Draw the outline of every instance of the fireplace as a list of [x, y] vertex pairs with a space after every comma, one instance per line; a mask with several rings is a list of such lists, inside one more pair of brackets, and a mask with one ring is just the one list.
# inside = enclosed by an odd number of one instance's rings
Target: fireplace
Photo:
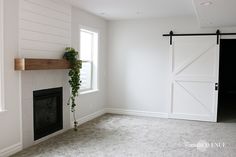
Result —
[[62, 129], [63, 127], [63, 119], [62, 102], [63, 96], [62, 91], [62, 87], [58, 88], [55, 88], [42, 90], [34, 91], [33, 92], [33, 105], [34, 125], [33, 123], [34, 129], [34, 140], [38, 140], [39, 139], [55, 132]]

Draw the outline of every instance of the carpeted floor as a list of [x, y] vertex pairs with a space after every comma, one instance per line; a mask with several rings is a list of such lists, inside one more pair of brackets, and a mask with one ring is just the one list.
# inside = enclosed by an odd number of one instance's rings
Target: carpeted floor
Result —
[[150, 118], [107, 114], [96, 119], [86, 123], [80, 126], [78, 132], [71, 130], [25, 150], [13, 156], [15, 157], [236, 157], [236, 123], [213, 123], [166, 119]]

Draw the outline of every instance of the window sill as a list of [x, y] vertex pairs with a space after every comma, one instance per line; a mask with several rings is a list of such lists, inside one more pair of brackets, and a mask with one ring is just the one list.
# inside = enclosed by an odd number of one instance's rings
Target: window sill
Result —
[[8, 111], [6, 110], [0, 110], [0, 114], [6, 113]]
[[94, 93], [100, 91], [98, 89], [95, 89], [91, 90], [81, 91], [80, 94], [81, 95], [89, 94]]

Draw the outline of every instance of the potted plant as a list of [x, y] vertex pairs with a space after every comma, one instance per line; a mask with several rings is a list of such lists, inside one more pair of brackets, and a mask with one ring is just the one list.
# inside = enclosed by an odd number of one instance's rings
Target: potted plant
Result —
[[82, 61], [77, 59], [78, 53], [74, 48], [70, 47], [66, 47], [65, 50], [65, 52], [63, 58], [70, 62], [70, 69], [68, 74], [70, 78], [69, 77], [69, 81], [68, 81], [71, 87], [70, 97], [69, 97], [67, 105], [70, 105], [71, 109], [72, 114], [73, 112], [74, 124], [74, 130], [77, 131], [77, 128], [78, 122], [76, 121], [75, 110], [76, 112], [75, 108], [77, 105], [75, 101], [75, 98], [78, 96], [80, 87], [81, 85], [80, 74], [80, 70], [82, 67]]

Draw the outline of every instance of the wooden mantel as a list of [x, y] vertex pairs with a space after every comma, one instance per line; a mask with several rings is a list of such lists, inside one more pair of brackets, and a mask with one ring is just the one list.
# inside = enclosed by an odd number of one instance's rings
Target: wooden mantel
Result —
[[21, 70], [19, 71], [30, 70], [42, 70], [59, 69], [67, 69], [70, 67], [70, 63], [67, 60], [63, 59], [42, 59], [24, 58], [16, 58], [15, 61], [15, 70]]

